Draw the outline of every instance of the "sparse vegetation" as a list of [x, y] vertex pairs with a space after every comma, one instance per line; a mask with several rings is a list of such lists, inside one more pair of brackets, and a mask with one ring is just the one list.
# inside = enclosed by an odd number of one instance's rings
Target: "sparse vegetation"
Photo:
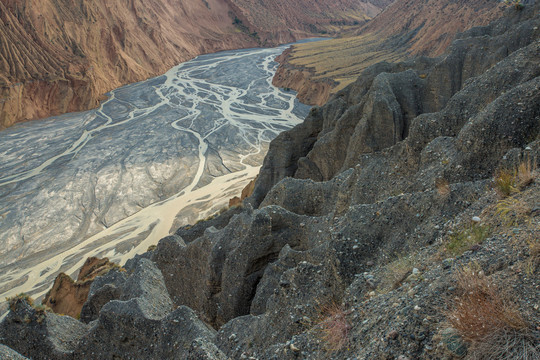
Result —
[[314, 72], [313, 80], [319, 80], [332, 79], [336, 85], [332, 91], [334, 93], [342, 89], [356, 80], [359, 74], [369, 66], [381, 61], [396, 62], [405, 59], [405, 54], [400, 52], [389, 52], [379, 47], [383, 42], [382, 38], [374, 34], [367, 34], [365, 35], [335, 39], [324, 41], [299, 44], [294, 46], [294, 50], [291, 54], [289, 61], [292, 65], [312, 69]]
[[523, 9], [524, 5], [523, 6], [522, 0], [504, 0], [504, 2], [506, 5], [514, 7], [516, 10], [520, 10]]
[[470, 346], [468, 359], [536, 359], [535, 340], [531, 328], [521, 313], [517, 304], [512, 301], [510, 295], [485, 275], [476, 263], [473, 263], [457, 272], [456, 278], [459, 295], [452, 302], [446, 315], [451, 325]]
[[20, 293], [10, 298], [6, 298], [7, 303], [8, 301], [9, 306], [12, 311], [16, 309], [15, 308], [16, 304], [20, 301], [26, 301], [29, 305], [34, 306], [34, 302], [33, 300], [28, 294], [24, 293]]
[[379, 287], [380, 291], [384, 293], [395, 289], [399, 287], [403, 282], [411, 273], [413, 269], [415, 262], [415, 258], [413, 254], [408, 256], [401, 256], [386, 266], [386, 270], [385, 275]]
[[521, 190], [531, 184], [535, 180], [536, 174], [536, 159], [527, 158], [526, 160], [521, 161], [515, 170], [504, 168], [506, 169], [500, 169], [495, 173], [494, 180], [495, 188], [498, 194], [502, 197], [507, 197]]
[[[5, 298], [8, 303], [11, 311], [15, 311], [17, 307], [17, 304], [23, 301], [27, 302], [31, 307], [35, 309], [35, 319], [37, 323], [41, 324], [45, 319], [46, 312], [53, 312], [49, 307], [42, 304], [38, 305], [35, 305], [34, 301], [27, 293], [21, 293], [17, 295], [10, 298]], [[28, 315], [26, 315], [23, 320], [27, 323], [31, 323], [33, 319]]]
[[349, 333], [351, 329], [351, 324], [348, 318], [349, 312], [344, 310], [342, 306], [333, 300], [332, 302], [322, 307], [320, 311], [320, 319], [312, 329], [315, 332], [320, 335], [326, 346], [326, 350], [335, 351], [342, 349], [350, 342]]
[[491, 231], [490, 227], [486, 225], [476, 224], [478, 223], [473, 223], [461, 229], [450, 234], [447, 242], [445, 248], [446, 252], [453, 256], [461, 255], [464, 252], [470, 249], [472, 246], [480, 244], [488, 237]]
[[536, 174], [536, 159], [532, 159], [529, 157], [524, 161], [522, 161], [519, 165], [517, 169], [517, 184], [520, 189], [522, 189], [527, 186], [534, 182]]
[[494, 182], [495, 188], [500, 197], [505, 197], [509, 196], [517, 191], [516, 176], [515, 172], [508, 169], [499, 169], [496, 173], [494, 178]]
[[530, 207], [524, 202], [519, 200], [514, 197], [510, 197], [500, 200], [496, 205], [496, 212], [499, 216], [504, 225], [509, 226], [514, 226], [526, 220], [531, 212]]

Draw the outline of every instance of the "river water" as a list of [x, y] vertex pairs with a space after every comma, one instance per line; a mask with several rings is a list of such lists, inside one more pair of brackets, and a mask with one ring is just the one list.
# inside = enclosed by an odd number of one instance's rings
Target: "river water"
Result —
[[270, 84], [278, 64], [273, 61], [286, 47], [240, 50], [204, 55], [175, 67], [162, 76], [114, 90], [98, 109], [25, 123], [0, 132], [0, 300], [24, 291], [38, 298], [49, 289], [59, 271], [74, 275], [88, 256], [108, 257], [114, 261], [122, 263], [136, 254], [142, 253], [176, 228], [215, 212], [240, 191], [256, 175], [271, 140], [279, 133], [299, 123], [307, 114], [309, 107], [298, 102], [293, 92], [277, 89]]

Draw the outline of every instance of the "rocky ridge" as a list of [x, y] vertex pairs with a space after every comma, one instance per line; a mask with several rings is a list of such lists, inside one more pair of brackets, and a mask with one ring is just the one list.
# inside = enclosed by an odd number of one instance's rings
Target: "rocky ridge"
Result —
[[97, 106], [106, 92], [125, 84], [143, 80], [163, 73], [175, 65], [201, 54], [230, 49], [260, 46], [270, 46], [290, 42], [322, 32], [332, 33], [342, 26], [363, 21], [378, 12], [387, 1], [354, 2], [349, 0], [331, 1], [288, 1], [255, 3], [237, 0], [180, 1], [176, 0], [126, 1], [111, 2], [100, 0], [67, 2], [55, 0], [10, 0], [0, 2], [0, 35], [2, 51], [0, 57], [0, 130], [18, 121], [42, 118], [63, 113], [84, 110]]
[[[453, 299], [461, 294], [459, 278], [468, 269], [478, 267], [477, 278], [513, 292], [519, 288], [520, 299], [504, 304], [515, 306], [524, 324], [512, 339], [520, 346], [522, 359], [537, 359], [540, 313], [535, 301], [539, 294], [538, 221], [539, 190], [537, 169], [540, 152], [540, 5], [527, 6], [521, 11], [509, 10], [502, 19], [484, 27], [474, 28], [458, 36], [445, 55], [438, 58], [419, 58], [396, 64], [381, 63], [368, 68], [356, 82], [333, 97], [325, 106], [314, 108], [304, 122], [273, 140], [252, 193], [243, 206], [161, 240], [156, 249], [128, 261], [123, 272], [113, 270], [93, 282], [79, 321], [32, 307], [25, 298], [11, 299], [11, 311], [0, 325], [0, 342], [32, 359], [145, 359], [160, 358], [199, 359], [453, 359], [466, 355], [471, 359], [503, 358], [516, 349], [508, 346], [494, 357], [484, 349], [497, 349], [507, 328], [499, 324], [495, 336], [476, 341], [463, 337], [448, 324]], [[506, 198], [490, 188], [500, 189], [502, 175], [496, 169], [515, 169], [520, 163], [529, 179], [512, 184]], [[456, 242], [464, 248], [455, 253]]]
[[294, 46], [291, 52], [277, 59], [281, 64], [273, 81], [276, 86], [290, 88], [296, 90], [301, 101], [315, 105], [321, 105], [327, 102], [330, 96], [355, 80], [362, 71], [374, 63], [383, 61], [394, 62], [400, 61], [410, 56], [439, 56], [449, 47], [456, 34], [476, 26], [484, 26], [501, 15], [505, 5], [496, 0], [457, 1], [453, 0], [438, 1], [398, 0], [388, 6], [372, 20], [338, 39], [326, 42], [301, 46]]

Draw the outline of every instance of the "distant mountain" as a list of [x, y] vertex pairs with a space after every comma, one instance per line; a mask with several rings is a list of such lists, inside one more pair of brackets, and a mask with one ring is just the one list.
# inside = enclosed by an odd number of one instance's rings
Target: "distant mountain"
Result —
[[374, 15], [391, 0], [369, 0], [362, 2], [347, 0], [288, 1], [210, 0], [119, 0], [115, 1], [97, 0], [0, 0], [0, 130], [18, 121], [34, 119], [62, 113], [95, 107], [106, 92], [123, 84], [141, 80], [162, 73], [172, 66], [201, 54], [228, 49], [283, 43], [316, 34], [333, 33], [339, 26], [359, 24]]
[[380, 61], [396, 62], [413, 55], [439, 56], [445, 51], [456, 34], [476, 26], [484, 25], [501, 16], [503, 8], [507, 7], [498, 0], [396, 0], [372, 20], [350, 32], [347, 36], [328, 41], [295, 46], [291, 53], [279, 60], [282, 64], [274, 80], [275, 85], [298, 90], [301, 101], [320, 105], [325, 103], [331, 95], [354, 81], [365, 68]]

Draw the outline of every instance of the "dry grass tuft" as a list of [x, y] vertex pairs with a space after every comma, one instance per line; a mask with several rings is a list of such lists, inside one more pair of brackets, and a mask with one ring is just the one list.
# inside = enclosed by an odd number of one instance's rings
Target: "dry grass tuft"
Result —
[[499, 169], [496, 173], [494, 179], [494, 183], [496, 192], [502, 197], [507, 197], [514, 193], [518, 191], [518, 188], [516, 182], [516, 174], [514, 171], [507, 169]]
[[469, 353], [467, 359], [482, 360], [536, 360], [540, 358], [540, 352], [538, 344], [539, 338], [539, 333], [526, 329], [521, 331], [519, 330], [503, 329], [486, 337], [483, 342], [475, 344]]
[[517, 183], [518, 187], [521, 189], [529, 185], [534, 182], [536, 175], [536, 159], [532, 159], [528, 156], [527, 160], [522, 161], [519, 165], [517, 169], [517, 175], [516, 173]]
[[505, 226], [514, 226], [527, 220], [532, 211], [527, 203], [514, 197], [508, 197], [510, 198], [503, 199], [497, 202], [496, 207], [496, 212], [499, 217]]
[[437, 178], [435, 181], [435, 186], [437, 191], [439, 195], [443, 197], [447, 197], [451, 192], [450, 185], [448, 181], [446, 179], [442, 178]]
[[[473, 264], [471, 266], [463, 269], [457, 273], [457, 285], [460, 295], [451, 305], [446, 315], [453, 328], [457, 330], [463, 339], [471, 345], [468, 358], [475, 359], [537, 359], [525, 354], [536, 354], [533, 332], [519, 310], [518, 305], [511, 301], [511, 297], [492, 281], [484, 275], [477, 265]], [[517, 358], [515, 354], [520, 354]]]
[[332, 351], [340, 350], [349, 344], [350, 340], [349, 335], [351, 329], [351, 325], [347, 317], [351, 313], [344, 310], [342, 306], [334, 301], [320, 308], [320, 319], [312, 329], [318, 333], [326, 345], [326, 349]]
[[527, 156], [527, 158], [520, 162], [516, 169], [500, 169], [496, 171], [494, 178], [495, 189], [500, 196], [504, 198], [518, 192], [529, 185], [534, 182], [537, 175], [536, 166], [536, 159]]

